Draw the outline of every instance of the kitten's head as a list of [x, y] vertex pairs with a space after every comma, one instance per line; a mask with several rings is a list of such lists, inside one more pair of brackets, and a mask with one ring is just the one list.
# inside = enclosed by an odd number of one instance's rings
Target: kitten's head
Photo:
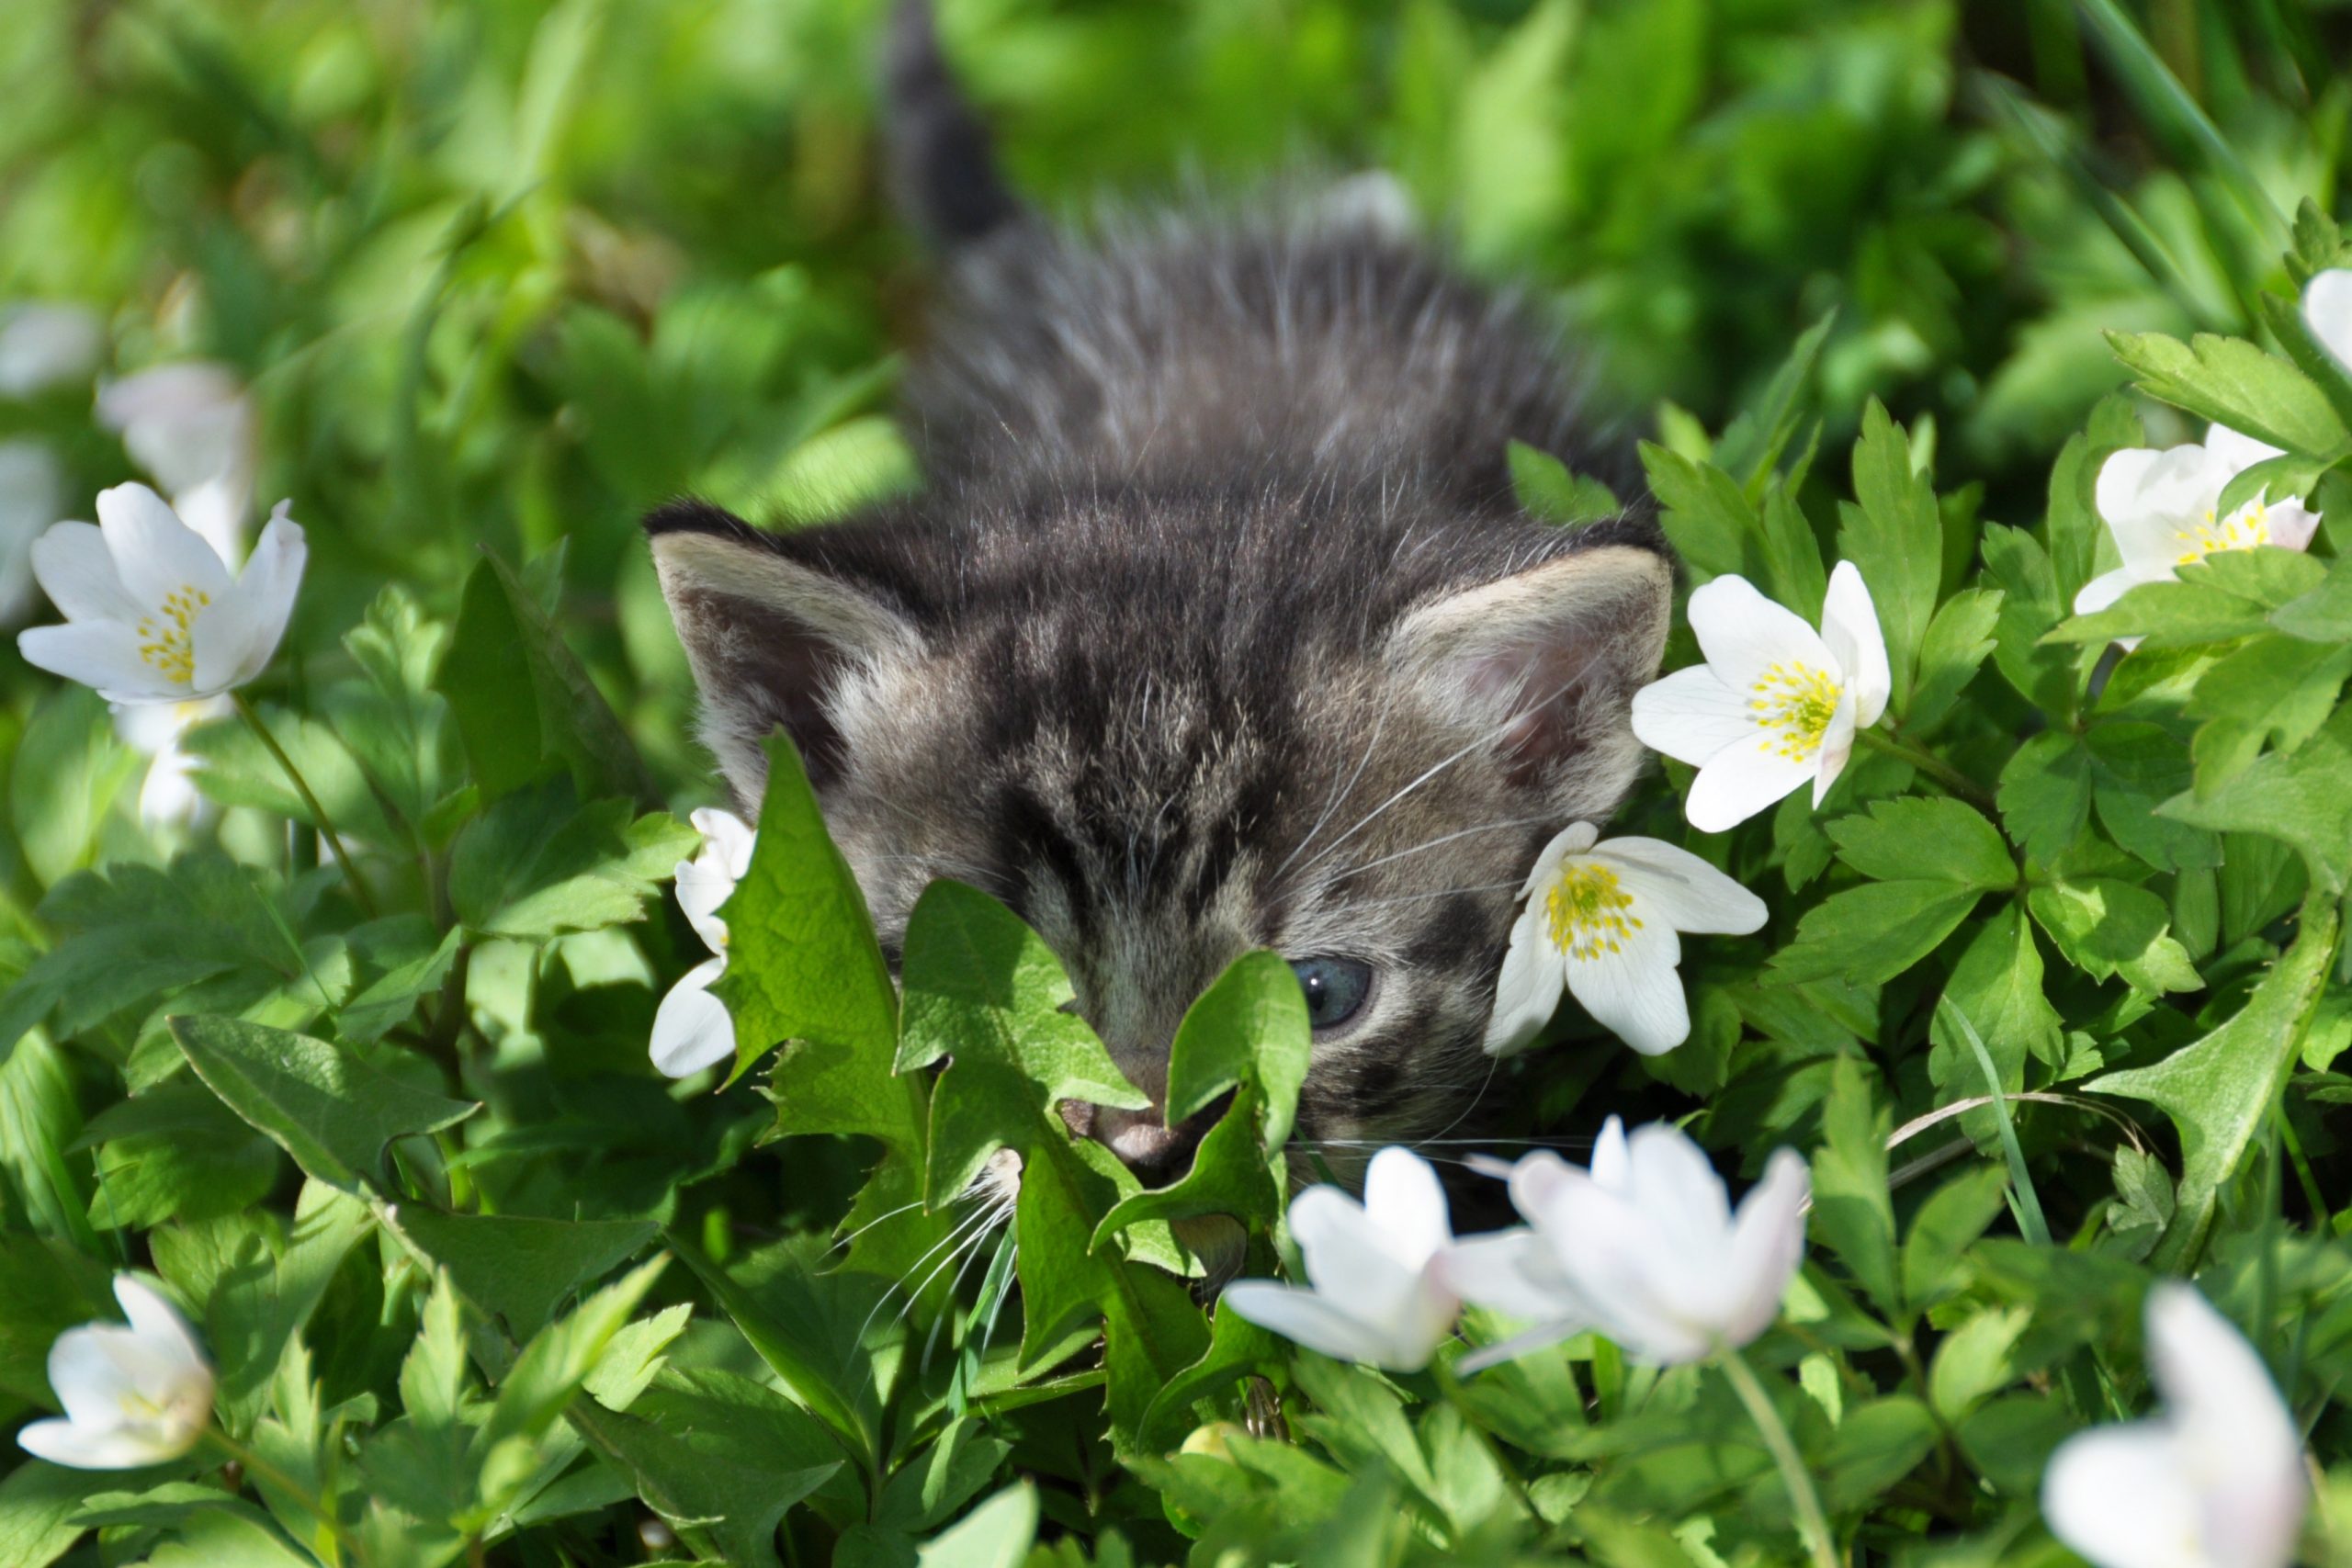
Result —
[[[1655, 674], [1668, 624], [1672, 570], [1652, 527], [1622, 520], [1571, 534], [1524, 521], [1419, 515], [1390, 495], [1277, 486], [1144, 496], [1120, 490], [1008, 502], [970, 496], [797, 535], [763, 535], [711, 507], [681, 503], [649, 520], [659, 573], [702, 692], [702, 732], [748, 813], [765, 784], [762, 741], [779, 726], [796, 740], [893, 960], [915, 898], [933, 877], [960, 878], [998, 895], [1036, 929], [1068, 967], [1081, 1011], [1136, 1087], [1159, 1100], [1172, 1037], [1186, 1007], [1238, 955], [1269, 947], [1297, 965], [1317, 1029], [1296, 1136], [1323, 1143], [1339, 1167], [1363, 1144], [1433, 1134], [1468, 1108], [1489, 1073], [1481, 1044], [1519, 889], [1542, 844], [1567, 821], [1605, 818], [1638, 771], [1627, 715], [1631, 693]], [[1064, 1113], [1156, 1183], [1182, 1171], [1201, 1126], [1166, 1129], [1151, 1112], [1070, 1107]]]

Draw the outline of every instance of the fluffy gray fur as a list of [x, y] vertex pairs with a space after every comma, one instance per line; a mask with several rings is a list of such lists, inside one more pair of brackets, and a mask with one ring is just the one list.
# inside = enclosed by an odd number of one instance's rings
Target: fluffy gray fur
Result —
[[[1511, 437], [1589, 463], [1554, 333], [1526, 308], [1463, 280], [1362, 204], [1306, 203], [1249, 218], [1132, 220], [1081, 240], [1026, 217], [1004, 194], [917, 16], [901, 23], [892, 76], [915, 146], [900, 148], [900, 182], [949, 252], [935, 331], [907, 382], [906, 423], [929, 478], [924, 494], [826, 527], [769, 535], [700, 502], [676, 502], [648, 520], [658, 568], [703, 695], [702, 732], [747, 811], [764, 785], [760, 742], [779, 725], [793, 734], [891, 953], [917, 895], [936, 876], [986, 887], [1032, 923], [1069, 967], [1080, 1007], [1136, 1086], [1159, 1099], [1175, 1025], [1203, 987], [1248, 950], [1362, 960], [1377, 976], [1363, 1010], [1318, 1038], [1298, 1121], [1302, 1140], [1389, 1140], [1431, 1134], [1463, 1113], [1488, 1075], [1480, 1045], [1519, 886], [1542, 843], [1568, 821], [1606, 818], [1641, 764], [1626, 717], [1631, 693], [1655, 675], [1668, 626], [1673, 573], [1653, 524], [1627, 516], [1570, 533], [1528, 519], [1514, 503], [1504, 453]], [[1197, 1133], [1143, 1114], [1070, 1108], [1069, 1115], [1157, 1179], [1182, 1165]]]

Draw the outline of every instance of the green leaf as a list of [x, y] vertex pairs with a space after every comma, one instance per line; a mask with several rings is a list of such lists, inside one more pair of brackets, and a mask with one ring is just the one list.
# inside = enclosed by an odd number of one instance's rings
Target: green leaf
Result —
[[1908, 969], [1936, 949], [1966, 919], [1983, 895], [1983, 888], [1945, 880], [1907, 879], [1874, 883], [1834, 894], [1802, 917], [1795, 940], [1772, 958], [1769, 977], [1780, 984], [1838, 978], [1862, 985], [1882, 984]]
[[2215, 831], [2263, 834], [2284, 841], [2301, 852], [2316, 882], [2332, 889], [2342, 889], [2352, 874], [2352, 791], [2344, 785], [2352, 776], [2352, 708], [2341, 709], [2301, 747], [2290, 753], [2271, 752], [2259, 757], [2203, 798], [2188, 793], [2165, 801], [2158, 809], [2167, 818]]
[[738, 1039], [737, 1077], [778, 1042], [804, 1043], [779, 1061], [775, 1072], [780, 1121], [794, 1130], [869, 1133], [903, 1150], [919, 1143], [920, 1085], [890, 1082], [898, 1030], [898, 998], [855, 879], [831, 838], [797, 753], [781, 733], [770, 741], [768, 779], [752, 864], [719, 914], [729, 926], [730, 962], [715, 990], [734, 1017]]
[[1564, 527], [1619, 515], [1623, 508], [1612, 491], [1600, 480], [1573, 474], [1556, 457], [1515, 439], [1508, 442], [1507, 456], [1519, 506], [1537, 520]]
[[1843, 1260], [1883, 1312], [1892, 1318], [1904, 1305], [1897, 1277], [1894, 1221], [1887, 1185], [1886, 1142], [1890, 1122], [1885, 1110], [1874, 1105], [1868, 1081], [1854, 1059], [1841, 1056], [1832, 1068], [1829, 1095], [1823, 1108], [1824, 1144], [1812, 1156], [1813, 1205], [1810, 1224], [1824, 1243]]
[[582, 799], [620, 795], [649, 803], [660, 799], [630, 739], [531, 592], [504, 560], [487, 553], [467, 578], [455, 631], [435, 682], [453, 715], [476, 783], [490, 800], [567, 768]]
[[639, 920], [679, 861], [693, 853], [700, 840], [692, 828], [662, 812], [636, 818], [628, 802], [611, 798], [575, 807], [569, 783], [558, 782], [505, 796], [464, 828], [450, 851], [449, 896], [458, 919], [477, 934], [530, 941]]
[[2093, 726], [2084, 736], [2090, 755], [2094, 801], [2100, 824], [2119, 846], [2162, 871], [2211, 869], [2221, 864], [2221, 845], [2212, 834], [2156, 814], [2161, 803], [2190, 786], [2191, 770], [2181, 738], [2152, 722], [2109, 722]]
[[816, 1491], [841, 1468], [842, 1461], [830, 1437], [808, 1414], [763, 1384], [721, 1370], [665, 1369], [623, 1416], [581, 1401], [570, 1418], [628, 1471], [639, 1497], [685, 1540], [725, 1563], [775, 1565], [775, 1529], [788, 1510]]
[[336, 683], [324, 694], [324, 706], [337, 731], [379, 793], [414, 830], [434, 818], [462, 784], [456, 731], [446, 699], [433, 686], [449, 640], [448, 627], [425, 617], [407, 588], [396, 582], [385, 588], [369, 607], [363, 622], [344, 637], [343, 643], [368, 680]]
[[1248, 1082], [1263, 1090], [1260, 1135], [1270, 1153], [1285, 1144], [1312, 1051], [1311, 1027], [1304, 997], [1294, 970], [1279, 954], [1258, 951], [1237, 959], [1186, 1010], [1170, 1047], [1167, 1117], [1171, 1125], [1195, 1114], [1228, 1089]]
[[1838, 544], [1841, 557], [1856, 565], [1868, 587], [1885, 634], [1894, 686], [1893, 709], [1899, 716], [1907, 715], [1921, 647], [1937, 605], [1942, 554], [1942, 526], [1934, 491], [1926, 475], [1913, 471], [1911, 441], [1875, 400], [1864, 411], [1860, 437], [1852, 454], [1856, 503], [1842, 507]]
[[2156, 398], [2289, 451], [2316, 456], [2333, 452], [2351, 435], [2322, 390], [2295, 366], [2244, 340], [2199, 333], [2187, 344], [2160, 333], [2109, 333], [2109, 342], [2119, 358], [2137, 376], [2139, 387]]
[[1996, 645], [1996, 629], [2002, 613], [2003, 596], [1999, 590], [1970, 589], [1960, 592], [1945, 602], [1928, 623], [1920, 647], [1918, 682], [1905, 721], [1909, 732], [1917, 733], [1931, 729], [1946, 714]]
[[2271, 631], [2270, 614], [2314, 590], [2327, 573], [2324, 564], [2306, 555], [2277, 547], [2217, 552], [2179, 567], [2177, 581], [2144, 583], [2131, 589], [2109, 609], [2068, 619], [2047, 636], [2051, 642], [2104, 643], [2122, 637], [2140, 637], [2143, 649], [2198, 648]]
[[1210, 1343], [1198, 1360], [1170, 1378], [1153, 1398], [1140, 1424], [1140, 1442], [1146, 1450], [1163, 1449], [1176, 1441], [1192, 1423], [1193, 1404], [1227, 1391], [1247, 1374], [1269, 1372], [1289, 1361], [1287, 1343], [1233, 1312], [1214, 1310]]
[[198, 1220], [240, 1210], [266, 1197], [281, 1168], [277, 1148], [241, 1120], [201, 1084], [176, 1077], [107, 1107], [85, 1127], [76, 1147], [97, 1147], [97, 1190], [90, 1204], [90, 1222], [98, 1231], [152, 1227], [174, 1217]]
[[919, 1557], [920, 1568], [1021, 1568], [1035, 1538], [1040, 1513], [1036, 1490], [1024, 1482], [1007, 1488], [974, 1510], [965, 1520], [923, 1545]]
[[273, 1221], [256, 1242], [239, 1242], [230, 1256], [207, 1260], [219, 1270], [200, 1292], [192, 1288], [196, 1268], [175, 1240], [193, 1240], [187, 1228], [175, 1226], [152, 1235], [159, 1272], [194, 1300], [204, 1301], [204, 1337], [218, 1372], [217, 1404], [224, 1426], [234, 1435], [249, 1431], [260, 1415], [287, 1346], [302, 1332], [320, 1304], [347, 1255], [376, 1223], [364, 1202], [317, 1180], [305, 1183], [283, 1235]]
[[1946, 1337], [1938, 1348], [1929, 1371], [1929, 1395], [1935, 1410], [1947, 1423], [1958, 1424], [1984, 1400], [2017, 1380], [2018, 1373], [2011, 1354], [2032, 1320], [2030, 1310], [2021, 1307], [1984, 1309], [1970, 1317]]
[[1659, 520], [1676, 551], [1699, 582], [1724, 574], [1761, 575], [1761, 558], [1758, 544], [1760, 525], [1753, 509], [1732, 477], [1710, 464], [1692, 460], [1646, 441], [1639, 448], [1652, 493], [1662, 509]]
[[642, 1250], [657, 1231], [650, 1220], [565, 1221], [507, 1215], [446, 1214], [413, 1203], [397, 1208], [393, 1223], [405, 1241], [444, 1270], [454, 1287], [486, 1315], [501, 1318], [518, 1342], [537, 1334], [566, 1298]]
[[2163, 901], [2143, 888], [2109, 878], [2087, 877], [2034, 886], [2028, 894], [2028, 906], [2034, 919], [2066, 959], [2099, 981], [2120, 974], [2133, 988], [2153, 993], [2199, 989], [2203, 985], [2181, 943], [2168, 934], [2169, 914]]
[[2085, 1089], [2147, 1101], [2164, 1111], [2180, 1131], [2183, 1162], [2174, 1216], [2150, 1262], [2167, 1271], [2189, 1271], [2202, 1249], [2221, 1191], [2234, 1174], [2297, 1060], [2305, 1031], [2334, 958], [2340, 931], [2338, 914], [2332, 900], [2307, 899], [2298, 937], [2237, 1013], [2204, 1036], [2152, 1066], [2107, 1074], [2086, 1082]]
[[47, 887], [90, 863], [99, 832], [119, 794], [138, 770], [141, 759], [117, 738], [107, 704], [93, 691], [70, 684], [43, 700], [17, 741], [9, 767], [10, 813], [17, 841], [35, 879]]
[[2036, 861], [2053, 862], [2074, 847], [2087, 828], [2092, 798], [2090, 755], [2075, 735], [2052, 731], [2033, 738], [2018, 750], [2002, 770], [1996, 800], [2006, 829]]
[[17, 1568], [44, 1568], [63, 1555], [88, 1528], [74, 1520], [89, 1495], [115, 1489], [119, 1483], [114, 1472], [71, 1470], [41, 1461], [17, 1462], [0, 1482], [0, 1560]]
[[[1752, 492], [1777, 462], [1800, 424], [1816, 366], [1838, 313], [1833, 307], [1800, 334], [1759, 396], [1725, 428], [1716, 446], [1713, 461]], [[1818, 614], [1819, 592], [1808, 606], [1784, 600], [1804, 615]], [[1814, 559], [1818, 572], [1817, 546]]]
[[[0, 1397], [28, 1404], [48, 1404], [53, 1397], [46, 1361], [59, 1333], [110, 1313], [107, 1273], [97, 1263], [65, 1243], [17, 1231], [0, 1233]], [[7, 1540], [6, 1506], [0, 1502], [0, 1540]], [[0, 1553], [0, 1562], [14, 1560]]]
[[1906, 796], [1871, 802], [1866, 814], [1849, 815], [1826, 825], [1839, 859], [1867, 876], [1882, 880], [1914, 878], [1945, 881], [1991, 892], [2014, 886], [2018, 874], [2001, 834], [1982, 814], [1961, 802], [1939, 796]]
[[2005, 1211], [2009, 1180], [2007, 1170], [1996, 1164], [1979, 1164], [1965, 1174], [1945, 1182], [1920, 1205], [1905, 1235], [1902, 1262], [1905, 1298], [1914, 1312], [1925, 1311], [1961, 1288], [1964, 1254]]
[[[300, 773], [336, 829], [347, 839], [387, 846], [404, 842], [359, 761], [345, 743], [339, 728], [314, 717], [273, 707], [256, 707], [266, 728]], [[199, 762], [193, 778], [207, 796], [223, 805], [250, 807], [316, 828], [312, 812], [290, 783], [281, 764], [243, 722], [218, 722], [195, 727], [180, 738], [180, 748]]]
[[934, 1210], [968, 1188], [994, 1152], [1008, 1146], [1026, 1156], [1038, 1144], [1068, 1137], [1052, 1107], [1066, 1099], [1140, 1110], [1150, 1101], [1125, 1082], [1089, 1025], [1068, 1009], [1074, 994], [1057, 959], [1022, 920], [985, 894], [954, 881], [938, 881], [924, 890], [909, 918], [903, 954], [904, 1028], [896, 1066], [903, 1075], [953, 1057], [933, 1089], [925, 1202]]
[[481, 1109], [480, 1104], [432, 1095], [368, 1066], [355, 1055], [315, 1039], [216, 1015], [173, 1018], [172, 1034], [201, 1079], [245, 1121], [283, 1147], [309, 1176], [336, 1188], [356, 1192], [383, 1181], [382, 1156], [392, 1139], [448, 1128]]
[[2206, 721], [2193, 739], [2196, 789], [2199, 796], [2208, 796], [2251, 764], [2267, 745], [2285, 754], [2299, 749], [2333, 715], [2343, 682], [2352, 672], [2352, 643], [2332, 646], [2281, 637], [2257, 637], [2216, 662], [2199, 678], [2187, 712]]
[[[2025, 1066], [2030, 1057], [2054, 1067], [2064, 1060], [2063, 1022], [2043, 991], [2044, 966], [2030, 926], [2014, 903], [2002, 907], [1975, 932], [1955, 966], [1943, 993], [1976, 1030], [1999, 1068], [2003, 1090], [2013, 1093], [2024, 1088]], [[1929, 1077], [1940, 1089], [1968, 1092], [1972, 1083], [1981, 1091], [1983, 1077], [1964, 1039], [1949, 1038], [1939, 1013], [1930, 1023]], [[1989, 1129], [1989, 1121], [1976, 1120], [1970, 1128], [1980, 1135]]]

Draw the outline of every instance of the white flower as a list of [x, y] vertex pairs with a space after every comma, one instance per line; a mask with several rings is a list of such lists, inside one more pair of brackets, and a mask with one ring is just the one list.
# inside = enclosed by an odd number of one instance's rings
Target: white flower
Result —
[[17, 1440], [28, 1452], [53, 1463], [81, 1469], [130, 1469], [167, 1461], [186, 1453], [200, 1438], [211, 1414], [214, 1377], [187, 1323], [164, 1298], [131, 1275], [115, 1278], [114, 1292], [130, 1326], [99, 1322], [66, 1331], [55, 1341], [49, 1358], [48, 1374], [65, 1416], [34, 1422], [20, 1430]]
[[214, 363], [188, 362], [155, 367], [109, 383], [96, 400], [99, 423], [120, 434], [130, 456], [153, 478], [182, 519], [206, 539], [223, 559], [233, 560], [243, 552], [258, 467], [257, 421], [251, 397], [231, 369]]
[[190, 826], [209, 818], [214, 804], [197, 788], [194, 779], [197, 759], [179, 744], [188, 729], [234, 711], [225, 695], [175, 704], [117, 706], [114, 715], [116, 732], [124, 742], [151, 760], [139, 796], [140, 819], [149, 828]]
[[1577, 822], [1558, 834], [1544, 849], [1521, 893], [1525, 907], [1514, 926], [1485, 1044], [1489, 1055], [1505, 1055], [1525, 1046], [1555, 1013], [1564, 987], [1598, 1021], [1643, 1055], [1657, 1055], [1680, 1043], [1689, 1034], [1688, 1005], [1676, 970], [1681, 954], [1677, 931], [1747, 934], [1760, 928], [1768, 916], [1762, 900], [1689, 852], [1656, 840], [1630, 836], [1596, 843], [1596, 829]]
[[96, 311], [81, 305], [48, 302], [20, 304], [0, 310], [0, 397], [24, 400], [62, 386], [86, 380], [94, 374], [106, 344], [105, 325]]
[[1791, 611], [1767, 599], [1740, 576], [1717, 577], [1690, 594], [1688, 617], [1707, 662], [1670, 674], [1636, 694], [1632, 705], [1633, 729], [1645, 745], [1701, 769], [1685, 805], [1688, 820], [1703, 831], [1727, 830], [1811, 781], [1817, 807], [1847, 763], [1857, 730], [1876, 724], [1890, 699], [1891, 679], [1884, 640], [1869, 591], [1853, 564], [1841, 561], [1829, 578], [1819, 634]]
[[26, 618], [34, 606], [31, 554], [35, 539], [63, 514], [65, 477], [57, 457], [46, 446], [29, 439], [0, 440], [0, 625], [15, 625]]
[[2352, 374], [2352, 270], [2338, 268], [2320, 273], [2312, 278], [2302, 295], [2301, 309], [2305, 325], [2318, 343], [2348, 374]]
[[1293, 1201], [1288, 1217], [1309, 1284], [1306, 1289], [1267, 1280], [1237, 1280], [1222, 1295], [1222, 1308], [1325, 1355], [1399, 1371], [1419, 1371], [1452, 1334], [1460, 1302], [1441, 1280], [1436, 1265], [1453, 1240], [1444, 1193], [1431, 1167], [1407, 1149], [1390, 1146], [1374, 1155], [1367, 1168], [1363, 1202], [1329, 1185], [1310, 1188]]
[[680, 1078], [736, 1055], [736, 1038], [731, 1017], [709, 988], [725, 971], [729, 937], [725, 923], [717, 914], [748, 872], [755, 841], [755, 830], [728, 811], [705, 807], [693, 813], [690, 819], [706, 841], [695, 858], [676, 867], [676, 896], [691, 924], [715, 955], [683, 976], [660, 1002], [652, 1027], [650, 1054], [658, 1071]]
[[2308, 547], [2320, 517], [2291, 499], [2274, 502], [2259, 495], [2223, 518], [2216, 517], [2222, 491], [2234, 477], [2255, 464], [2281, 455], [2279, 450], [2219, 424], [2210, 427], [2205, 443], [2162, 449], [2129, 448], [2114, 452], [2101, 468], [2095, 491], [2096, 507], [2108, 526], [2123, 564], [2085, 584], [2073, 604], [2076, 614], [2088, 615], [2110, 606], [2133, 586], [2176, 579], [2178, 568], [2217, 552], [2275, 546], [2301, 551]]
[[65, 625], [31, 628], [18, 635], [19, 649], [29, 663], [87, 685], [116, 703], [176, 703], [219, 694], [251, 681], [267, 666], [289, 621], [307, 557], [303, 532], [280, 503], [241, 575], [232, 580], [220, 556], [146, 487], [131, 484], [103, 491], [96, 501], [100, 524], [62, 523], [50, 529], [33, 546], [34, 575], [67, 620]]
[[2189, 1285], [2165, 1280], [2151, 1290], [2145, 1312], [2150, 1372], [2166, 1407], [2156, 1418], [2080, 1432], [2059, 1447], [2044, 1473], [2041, 1506], [2053, 1535], [2099, 1568], [2281, 1568], [2293, 1560], [2308, 1496], [2299, 1429], [2260, 1359], [2240, 1333]]
[[1769, 1328], [1803, 1256], [1809, 1176], [1804, 1157], [1785, 1148], [1771, 1155], [1763, 1179], [1732, 1212], [1724, 1185], [1699, 1146], [1679, 1129], [1662, 1122], [1638, 1128], [1628, 1138], [1613, 1116], [1603, 1130], [1589, 1171], [1544, 1150], [1519, 1161], [1510, 1179], [1510, 1197], [1531, 1229], [1474, 1240], [1455, 1249], [1442, 1269], [1444, 1280], [1464, 1299], [1537, 1324], [1534, 1331], [1480, 1357], [1487, 1361], [1590, 1326], [1641, 1360], [1668, 1365], [1704, 1359], [1722, 1349], [1741, 1348]]

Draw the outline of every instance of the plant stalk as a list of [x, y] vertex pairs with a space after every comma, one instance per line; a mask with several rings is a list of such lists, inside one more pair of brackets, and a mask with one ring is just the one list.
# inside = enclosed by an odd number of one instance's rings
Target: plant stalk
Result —
[[296, 766], [242, 691], [232, 692], [232, 704], [246, 725], [275, 760], [310, 814], [364, 915], [373, 920], [379, 912], [371, 890], [349, 856], [329, 816]]
[[1778, 1466], [1815, 1568], [1842, 1568], [1818, 1495], [1786, 1426], [1782, 1423], [1767, 1393], [1736, 1348], [1724, 1343], [1714, 1359], [1739, 1396]]
[[1996, 809], [1993, 793], [1939, 759], [1878, 728], [1872, 728], [1858, 730], [1858, 739], [1878, 750], [1905, 761], [1938, 783], [1950, 793], [1990, 815]]

